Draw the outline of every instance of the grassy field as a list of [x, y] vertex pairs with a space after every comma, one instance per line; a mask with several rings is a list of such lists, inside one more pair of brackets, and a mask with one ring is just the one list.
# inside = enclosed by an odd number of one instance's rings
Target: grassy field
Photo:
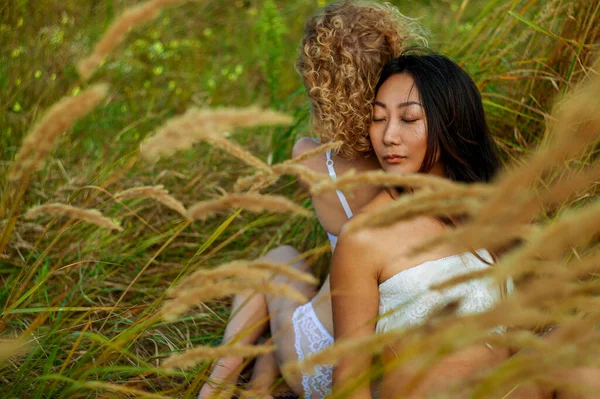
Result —
[[[2, 197], [0, 207], [0, 338], [21, 338], [29, 344], [16, 355], [4, 359], [0, 342], [0, 396], [8, 398], [108, 397], [193, 397], [201, 385], [208, 362], [186, 372], [160, 369], [160, 361], [167, 356], [197, 345], [217, 345], [228, 316], [228, 299], [205, 303], [176, 322], [165, 322], [157, 315], [168, 289], [195, 270], [212, 267], [234, 259], [254, 259], [279, 244], [290, 244], [304, 251], [317, 248], [313, 268], [322, 279], [326, 274], [328, 261], [326, 237], [316, 220], [272, 213], [254, 214], [237, 210], [208, 221], [191, 223], [177, 213], [152, 199], [114, 200], [115, 193], [135, 186], [162, 185], [185, 206], [229, 193], [237, 179], [254, 171], [239, 160], [204, 143], [152, 164], [139, 156], [139, 143], [167, 120], [191, 107], [242, 106], [256, 105], [275, 109], [294, 117], [291, 126], [238, 129], [232, 139], [270, 165], [289, 159], [295, 138], [310, 134], [308, 100], [293, 66], [305, 21], [322, 1], [241, 0], [224, 2], [219, 0], [189, 1], [164, 10], [156, 20], [130, 31], [125, 40], [89, 80], [111, 85], [106, 99], [62, 135], [41, 170], [13, 182], [7, 175], [26, 133], [54, 102], [65, 96], [76, 96], [90, 86], [77, 74], [76, 63], [88, 54], [114, 19], [127, 7], [140, 3], [132, 0], [0, 0], [0, 180]], [[470, 72], [482, 92], [488, 119], [507, 165], [518, 165], [529, 151], [544, 141], [552, 104], [589, 73], [600, 36], [600, 4], [590, 1], [527, 0], [499, 1], [424, 0], [395, 2], [405, 15], [416, 17], [431, 31], [430, 46], [460, 62]], [[123, 231], [112, 231], [73, 219], [45, 217], [27, 220], [19, 216], [33, 205], [56, 202], [98, 210], [121, 225]], [[285, 177], [264, 193], [282, 194], [308, 208], [311, 202], [292, 177]], [[597, 163], [594, 146], [584, 156], [561, 164], [548, 180]], [[561, 206], [574, 209], [596, 197], [594, 184]]]

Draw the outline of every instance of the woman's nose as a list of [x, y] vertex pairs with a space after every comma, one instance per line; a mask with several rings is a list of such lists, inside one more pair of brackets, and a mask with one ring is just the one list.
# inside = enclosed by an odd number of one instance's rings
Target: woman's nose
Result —
[[401, 142], [401, 135], [400, 128], [397, 122], [393, 121], [388, 124], [384, 133], [383, 140], [384, 144], [389, 146], [390, 145], [399, 145]]

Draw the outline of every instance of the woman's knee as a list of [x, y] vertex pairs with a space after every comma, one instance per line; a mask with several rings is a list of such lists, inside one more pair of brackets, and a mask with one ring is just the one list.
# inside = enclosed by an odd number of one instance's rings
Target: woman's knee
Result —
[[289, 245], [284, 245], [273, 249], [268, 252], [262, 259], [267, 260], [271, 262], [278, 263], [293, 264], [291, 262], [298, 263], [300, 252], [293, 247]]

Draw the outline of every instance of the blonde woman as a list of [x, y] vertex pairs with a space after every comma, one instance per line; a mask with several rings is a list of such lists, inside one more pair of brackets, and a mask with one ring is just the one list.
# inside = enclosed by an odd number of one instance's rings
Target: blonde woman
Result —
[[[296, 67], [303, 80], [311, 103], [313, 128], [320, 140], [302, 138], [295, 144], [292, 156], [296, 157], [330, 140], [341, 140], [345, 143], [336, 155], [330, 152], [305, 160], [304, 165], [318, 172], [328, 173], [332, 179], [350, 169], [365, 171], [379, 168], [379, 163], [373, 156], [368, 134], [373, 108], [374, 88], [384, 64], [397, 56], [409, 42], [419, 38], [412, 30], [413, 22], [402, 16], [394, 6], [369, 1], [338, 1], [323, 8], [307, 22]], [[319, 290], [309, 284], [290, 281], [293, 286], [312, 300], [301, 306], [287, 299], [252, 293], [236, 296], [233, 301], [232, 316], [226, 328], [223, 342], [254, 343], [269, 327], [277, 349], [275, 355], [261, 357], [256, 362], [250, 388], [266, 392], [278, 374], [280, 364], [303, 359], [333, 343], [333, 334], [329, 282], [328, 278]], [[333, 249], [344, 223], [359, 209], [374, 198], [380, 191], [374, 187], [364, 187], [349, 193], [338, 192], [311, 198], [321, 224], [327, 232]], [[327, 366], [316, 367], [314, 375], [285, 376], [286, 382], [296, 394], [309, 398], [320, 398], [330, 392], [332, 368]], [[207, 398], [214, 394], [219, 384], [235, 382], [244, 359], [232, 357], [220, 359], [215, 363], [211, 375], [199, 394], [199, 398]], [[271, 251], [264, 257], [271, 261], [288, 263], [298, 257], [299, 251], [285, 245]], [[303, 262], [295, 262], [294, 267], [304, 269]]]

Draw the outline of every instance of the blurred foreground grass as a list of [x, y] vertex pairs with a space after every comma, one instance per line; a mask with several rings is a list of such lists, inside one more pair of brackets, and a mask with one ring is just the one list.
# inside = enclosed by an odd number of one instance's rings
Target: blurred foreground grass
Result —
[[[3, 397], [97, 397], [97, 392], [111, 396], [139, 395], [139, 390], [165, 396], [192, 397], [202, 383], [207, 364], [189, 372], [168, 372], [158, 367], [160, 358], [185, 348], [218, 342], [228, 314], [226, 301], [213, 301], [176, 323], [164, 323], [155, 316], [167, 288], [192, 271], [235, 259], [254, 259], [278, 244], [291, 244], [305, 251], [325, 244], [324, 235], [316, 221], [269, 214], [258, 216], [238, 212], [207, 222], [187, 223], [176, 213], [155, 202], [140, 199], [116, 204], [111, 194], [134, 186], [162, 184], [185, 205], [229, 192], [237, 178], [251, 172], [244, 164], [204, 144], [152, 165], [138, 158], [138, 147], [143, 138], [170, 117], [181, 113], [190, 106], [243, 106], [253, 104], [274, 108], [295, 116], [292, 127], [249, 129], [235, 133], [235, 141], [270, 163], [288, 159], [295, 138], [310, 134], [307, 99], [293, 66], [304, 23], [321, 1], [242, 0], [227, 2], [210, 0], [189, 2], [166, 10], [157, 21], [134, 30], [91, 80], [111, 83], [110, 98], [63, 136], [45, 169], [34, 176], [22, 201], [14, 206], [23, 209], [39, 203], [60, 202], [97, 209], [119, 220], [125, 232], [106, 232], [80, 222], [44, 219], [38, 224], [19, 220], [6, 250], [0, 256], [0, 332], [3, 339], [23, 336], [31, 341], [25, 354], [3, 361], [0, 371]], [[431, 46], [459, 61], [470, 72], [483, 93], [488, 119], [507, 163], [512, 163], [542, 141], [552, 102], [582, 77], [600, 38], [600, 5], [590, 1], [428, 1], [395, 2], [406, 15], [417, 17], [432, 31]], [[27, 129], [62, 95], [79, 93], [84, 87], [73, 65], [87, 54], [111, 21], [126, 7], [139, 2], [120, 0], [1, 0], [0, 5], [0, 178], [4, 199], [11, 186], [4, 175]], [[284, 179], [269, 192], [282, 193], [308, 206], [308, 199], [291, 179]], [[565, 165], [565, 172], [597, 162], [594, 148], [585, 158]], [[315, 262], [321, 278], [326, 274], [327, 256]], [[572, 206], [594, 194], [593, 188], [564, 206]], [[7, 225], [0, 217], [0, 229]]]

